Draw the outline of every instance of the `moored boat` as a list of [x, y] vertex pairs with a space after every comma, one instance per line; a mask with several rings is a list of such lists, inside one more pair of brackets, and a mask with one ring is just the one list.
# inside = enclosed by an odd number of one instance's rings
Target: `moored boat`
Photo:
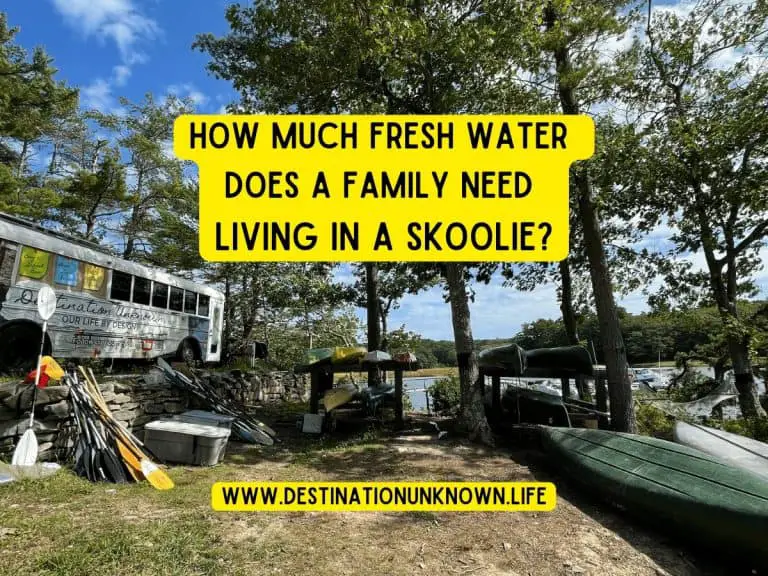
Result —
[[543, 447], [553, 464], [572, 479], [601, 496], [661, 525], [679, 528], [679, 533], [700, 543], [706, 543], [724, 551], [740, 553], [761, 565], [768, 563], [768, 548], [765, 544], [765, 536], [768, 532], [768, 482], [754, 474], [728, 465], [700, 451], [660, 439], [602, 430], [545, 427], [542, 432]]

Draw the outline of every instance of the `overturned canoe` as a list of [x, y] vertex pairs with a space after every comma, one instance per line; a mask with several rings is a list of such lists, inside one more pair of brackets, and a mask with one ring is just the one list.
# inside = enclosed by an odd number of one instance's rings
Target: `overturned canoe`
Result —
[[700, 451], [660, 439], [600, 430], [561, 428], [544, 428], [542, 436], [543, 447], [550, 457], [552, 463], [568, 476], [602, 496], [646, 518], [652, 518], [655, 524], [678, 527], [681, 533], [700, 543], [708, 543], [721, 549], [749, 554], [761, 565], [768, 561], [768, 549], [765, 545], [765, 536], [768, 532], [768, 483], [758, 476], [726, 464]]
[[679, 421], [674, 424], [673, 435], [676, 442], [706, 453], [733, 466], [752, 472], [768, 480], [768, 444], [749, 438], [714, 428]]
[[539, 377], [554, 377], [569, 376], [573, 377], [580, 375], [589, 376], [593, 375], [593, 365], [589, 352], [581, 345], [560, 347], [536, 349], [526, 351], [525, 355], [527, 367], [524, 376]]

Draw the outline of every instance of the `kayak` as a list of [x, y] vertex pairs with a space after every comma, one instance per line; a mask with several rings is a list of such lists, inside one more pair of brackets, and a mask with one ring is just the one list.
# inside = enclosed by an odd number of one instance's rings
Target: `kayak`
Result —
[[689, 424], [682, 421], [676, 421], [673, 431], [674, 440], [679, 443], [706, 453], [729, 464], [752, 472], [768, 480], [768, 444], [749, 438], [721, 430], [694, 424]]
[[330, 411], [347, 403], [356, 397], [358, 393], [358, 388], [353, 384], [345, 384], [329, 390], [324, 396], [323, 403], [326, 411]]
[[739, 553], [760, 562], [768, 562], [768, 549], [765, 545], [765, 536], [768, 532], [768, 482], [754, 474], [728, 465], [700, 451], [660, 439], [603, 430], [564, 428], [544, 428], [542, 436], [543, 447], [554, 465], [573, 480], [632, 512], [653, 520], [654, 524], [673, 527], [699, 544], [705, 543], [724, 551]]

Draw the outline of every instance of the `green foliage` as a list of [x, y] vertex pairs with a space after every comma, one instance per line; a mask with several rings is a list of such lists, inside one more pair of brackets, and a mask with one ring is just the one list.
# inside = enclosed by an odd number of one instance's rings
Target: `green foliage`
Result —
[[672, 387], [668, 390], [669, 398], [675, 402], [690, 402], [702, 398], [708, 394], [718, 386], [717, 382], [697, 372], [687, 372], [678, 382], [676, 386]]
[[768, 442], [768, 420], [761, 418], [753, 418], [749, 419], [739, 418], [741, 419], [726, 420], [722, 421], [722, 429], [726, 431], [742, 435], [763, 442]]
[[453, 412], [459, 409], [461, 398], [460, 382], [458, 377], [454, 376], [442, 378], [437, 380], [428, 388], [428, 392], [431, 398], [433, 411], [438, 413], [445, 412]]
[[663, 412], [651, 404], [647, 403], [638, 403], [635, 407], [636, 424], [638, 433], [642, 435], [651, 436], [671, 441], [673, 440], [672, 432], [674, 421]]
[[77, 106], [78, 92], [53, 79], [57, 71], [51, 66], [52, 60], [41, 48], [37, 48], [30, 59], [26, 50], [14, 43], [17, 29], [9, 28], [5, 13], [0, 13], [0, 210], [38, 219], [44, 219], [58, 203], [55, 187], [47, 174], [33, 172], [30, 166], [32, 159], [38, 155], [45, 141], [53, 135], [58, 121], [72, 114]]

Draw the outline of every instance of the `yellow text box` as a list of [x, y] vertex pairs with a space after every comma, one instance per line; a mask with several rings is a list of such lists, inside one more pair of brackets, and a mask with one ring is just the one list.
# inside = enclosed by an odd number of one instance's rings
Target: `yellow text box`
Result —
[[436, 512], [478, 512], [553, 511], [556, 505], [556, 488], [553, 483], [543, 482], [520, 483], [516, 482], [218, 482], [211, 487], [212, 508], [217, 511], [338, 512], [404, 512], [413, 511]]
[[594, 123], [589, 116], [562, 116], [454, 115], [450, 116], [184, 115], [175, 120], [174, 149], [177, 156], [198, 163], [200, 176], [200, 253], [208, 261], [559, 261], [568, 256], [569, 224], [569, 166], [575, 161], [589, 158], [594, 152]]

